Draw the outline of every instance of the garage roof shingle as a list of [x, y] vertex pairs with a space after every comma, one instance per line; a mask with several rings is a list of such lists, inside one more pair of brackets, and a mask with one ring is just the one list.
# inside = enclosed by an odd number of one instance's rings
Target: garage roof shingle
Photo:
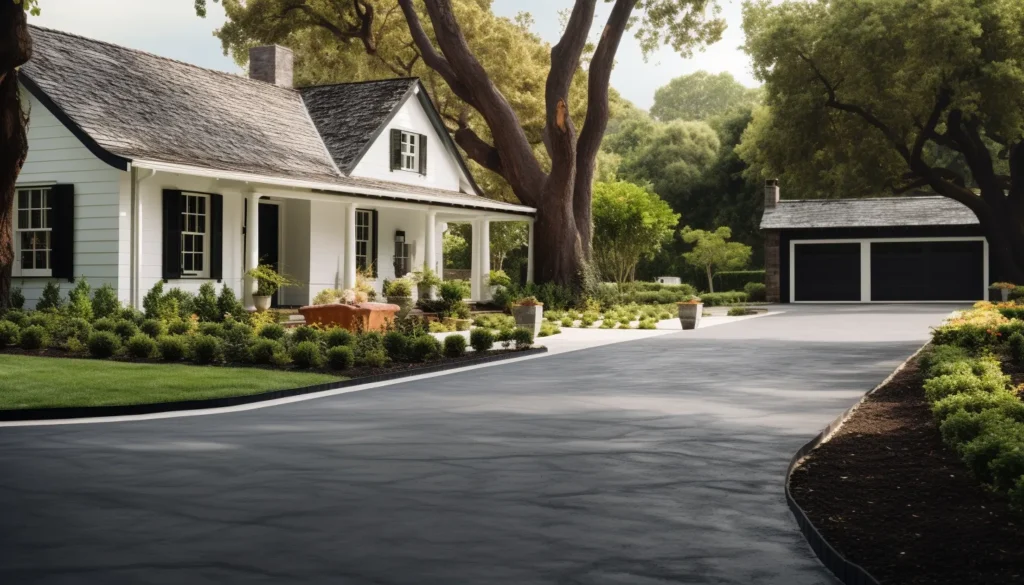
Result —
[[884, 227], [949, 226], [977, 225], [979, 221], [971, 210], [957, 201], [941, 196], [913, 196], [873, 198], [813, 200], [782, 200], [775, 209], [767, 209], [762, 218], [761, 229], [770, 230], [821, 228]]

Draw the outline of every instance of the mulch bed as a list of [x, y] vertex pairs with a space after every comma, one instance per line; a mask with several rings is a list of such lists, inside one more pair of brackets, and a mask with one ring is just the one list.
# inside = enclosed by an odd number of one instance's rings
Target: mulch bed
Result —
[[1024, 583], [1024, 517], [1011, 511], [1005, 498], [986, 491], [953, 452], [943, 444], [923, 394], [921, 374], [913, 361], [887, 385], [870, 396], [853, 414], [830, 441], [818, 447], [792, 475], [790, 491], [827, 541], [849, 560], [862, 566], [884, 585], [915, 584], [986, 585]]

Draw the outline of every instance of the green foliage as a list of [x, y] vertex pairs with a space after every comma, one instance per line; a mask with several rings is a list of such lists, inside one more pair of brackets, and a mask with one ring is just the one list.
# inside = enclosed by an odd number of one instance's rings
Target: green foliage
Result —
[[1005, 376], [987, 374], [983, 376], [978, 376], [972, 373], [959, 373], [955, 374], [937, 376], [926, 381], [924, 387], [926, 398], [932, 403], [954, 394], [961, 393], [975, 393], [984, 392], [993, 393], [1005, 389], [1010, 379]]
[[10, 290], [9, 307], [20, 310], [24, 308], [26, 300], [22, 290], [19, 286]]
[[45, 348], [49, 343], [49, 334], [46, 328], [38, 325], [33, 325], [21, 330], [19, 337], [19, 345], [22, 349], [29, 350], [36, 350]]
[[193, 329], [193, 323], [189, 320], [176, 319], [169, 322], [167, 326], [167, 330], [168, 334], [176, 336], [177, 335], [187, 335], [192, 333]]
[[681, 233], [683, 239], [686, 243], [693, 244], [693, 250], [684, 254], [685, 261], [694, 267], [703, 269], [706, 273], [710, 292], [714, 292], [713, 273], [718, 270], [742, 268], [748, 263], [751, 255], [751, 247], [737, 242], [728, 242], [732, 234], [731, 229], [727, 227], [720, 227], [714, 231], [696, 230], [686, 226]]
[[412, 295], [413, 282], [407, 278], [399, 278], [397, 279], [385, 281], [383, 288], [383, 293], [385, 297], [411, 297]]
[[285, 276], [280, 274], [270, 265], [261, 264], [254, 268], [247, 271], [245, 275], [257, 281], [257, 287], [256, 296], [274, 296], [280, 288], [295, 285], [295, 281]]
[[410, 338], [403, 333], [398, 331], [390, 331], [384, 335], [383, 344], [389, 357], [395, 361], [406, 361], [409, 356], [409, 346]]
[[767, 299], [767, 290], [765, 284], [758, 282], [749, 282], [744, 287], [744, 291], [747, 295], [749, 302], [765, 302]]
[[20, 329], [18, 325], [10, 321], [5, 320], [0, 322], [0, 348], [8, 347], [17, 343], [20, 335]]
[[51, 281], [46, 283], [40, 298], [37, 302], [36, 306], [36, 310], [41, 311], [53, 311], [58, 310], [64, 305], [61, 299], [60, 288], [58, 283]]
[[161, 301], [163, 297], [163, 281], [157, 281], [144, 297], [142, 302], [146, 318], [155, 319], [163, 318], [161, 307]]
[[221, 316], [228, 315], [232, 316], [235, 320], [244, 320], [247, 316], [244, 306], [238, 299], [234, 291], [231, 287], [225, 285], [222, 288], [217, 300], [217, 305], [218, 311]]
[[541, 325], [538, 337], [546, 337], [558, 334], [562, 333], [561, 332], [560, 325], [545, 321]]
[[461, 335], [450, 335], [445, 338], [443, 344], [443, 352], [446, 357], [451, 358], [457, 358], [465, 355], [467, 346], [466, 338]]
[[699, 296], [704, 305], [709, 307], [730, 305], [749, 302], [748, 295], [744, 292], [726, 292], [722, 293], [704, 293]]
[[325, 345], [329, 348], [344, 346], [354, 346], [356, 339], [354, 335], [346, 329], [338, 327], [334, 327], [329, 329], [324, 333], [323, 337]]
[[207, 335], [222, 338], [225, 336], [225, 327], [219, 323], [202, 322], [198, 324], [197, 333], [201, 335]]
[[417, 362], [422, 362], [431, 361], [437, 359], [441, 356], [442, 347], [440, 342], [434, 337], [428, 334], [424, 334], [417, 337], [411, 341], [408, 351], [410, 359]]
[[125, 347], [128, 354], [132, 357], [140, 359], [148, 359], [157, 353], [157, 343], [153, 338], [145, 334], [140, 333], [132, 337], [126, 342]]
[[344, 345], [337, 345], [339, 346], [330, 347], [327, 352], [327, 364], [331, 369], [341, 371], [349, 369], [354, 365], [355, 358], [351, 347]]
[[512, 340], [515, 344], [516, 348], [520, 350], [532, 347], [534, 340], [532, 331], [525, 328], [517, 328], [513, 330]]
[[259, 330], [258, 336], [266, 339], [281, 340], [286, 336], [286, 330], [282, 325], [275, 323], [265, 325], [262, 329]]
[[766, 276], [766, 270], [740, 270], [736, 271], [720, 271], [716, 273], [713, 278], [716, 290], [724, 292], [733, 291], [741, 291], [749, 283], [764, 283]]
[[261, 338], [256, 338], [252, 343], [249, 349], [250, 356], [253, 363], [264, 365], [269, 365], [275, 363], [275, 356], [280, 356], [286, 354], [285, 346], [279, 341], [273, 339]]
[[108, 331], [113, 332], [118, 320], [110, 318], [102, 318], [94, 321], [92, 325], [94, 330], [99, 331]]
[[1024, 365], [1024, 334], [1016, 333], [1008, 338], [1008, 347], [1011, 358], [1017, 365]]
[[162, 359], [169, 362], [178, 362], [185, 358], [189, 351], [188, 337], [181, 335], [165, 335], [157, 339], [160, 354]]
[[[503, 221], [490, 223], [489, 238], [490, 245], [491, 265], [498, 269], [490, 272], [503, 272], [505, 261], [509, 254], [528, 245], [528, 224], [524, 222], [515, 222]], [[509, 286], [491, 282], [490, 284], [497, 286]]]
[[138, 334], [140, 329], [131, 321], [117, 320], [114, 325], [113, 332], [123, 340], [126, 340]]
[[1016, 286], [1008, 295], [1008, 300], [1020, 304], [1024, 301], [1024, 286]]
[[637, 266], [642, 259], [651, 258], [671, 239], [680, 218], [669, 205], [648, 189], [631, 183], [616, 182], [612, 183], [598, 183], [594, 186], [593, 205], [594, 236], [593, 241], [595, 261], [602, 274], [618, 283], [622, 283], [634, 279]]
[[388, 354], [384, 344], [384, 338], [382, 334], [376, 331], [372, 331], [361, 334], [357, 337], [354, 349], [357, 364], [373, 368], [380, 368], [386, 366], [389, 360]]
[[200, 334], [193, 337], [191, 341], [190, 354], [191, 358], [195, 363], [204, 365], [218, 363], [223, 361], [223, 342], [220, 338], [209, 335]]
[[310, 342], [319, 343], [321, 336], [320, 330], [314, 327], [304, 325], [295, 329], [292, 335], [292, 343], [296, 344], [306, 342]]
[[459, 229], [460, 224], [449, 224], [449, 229], [444, 232], [442, 239], [442, 251], [444, 263], [444, 268], [448, 269], [457, 268], [467, 268], [471, 263], [471, 252], [469, 243], [466, 238]]
[[109, 331], [94, 331], [88, 338], [87, 345], [90, 355], [95, 358], [102, 359], [108, 358], [116, 354], [121, 349], [122, 341], [120, 337]]
[[508, 287], [512, 285], [512, 282], [508, 275], [502, 270], [491, 270], [488, 277], [488, 282], [490, 286], [495, 286]]
[[212, 282], [204, 282], [200, 287], [194, 301], [195, 313], [201, 321], [210, 322], [217, 322], [223, 320], [223, 313], [219, 312], [216, 289]]
[[494, 334], [489, 329], [473, 329], [470, 334], [470, 344], [475, 351], [480, 352], [488, 351], [493, 347], [495, 340]]
[[121, 308], [120, 302], [117, 296], [117, 292], [111, 284], [105, 283], [94, 292], [92, 300], [92, 313], [95, 318], [102, 318], [111, 317], [118, 313]]
[[563, 310], [574, 306], [580, 301], [577, 293], [569, 287], [558, 285], [554, 283], [547, 283], [541, 284], [529, 283], [525, 285], [516, 285], [506, 288], [499, 288], [493, 299], [494, 304], [508, 311], [516, 301], [528, 297], [536, 298], [547, 310]]
[[11, 309], [3, 314], [3, 320], [13, 323], [21, 327], [26, 326], [28, 319], [28, 315], [23, 311], [19, 309]]
[[983, 348], [995, 345], [997, 338], [997, 330], [991, 328], [986, 325], [969, 323], [960, 325], [947, 325], [938, 327], [933, 330], [933, 343], [941, 345], [955, 345], [976, 353]]
[[145, 318], [145, 314], [133, 307], [123, 307], [116, 311], [117, 318], [135, 323], [137, 325], [141, 325]]
[[91, 290], [90, 286], [85, 278], [82, 277], [77, 280], [75, 285], [68, 295], [69, 301], [65, 311], [70, 316], [82, 318], [88, 320], [92, 320], [94, 313], [92, 303], [90, 298]]
[[654, 102], [650, 110], [652, 116], [662, 121], [681, 120], [703, 121], [737, 110], [756, 106], [760, 100], [760, 90], [744, 87], [728, 72], [713, 74], [703, 71], [697, 72], [675, 78], [655, 92]]

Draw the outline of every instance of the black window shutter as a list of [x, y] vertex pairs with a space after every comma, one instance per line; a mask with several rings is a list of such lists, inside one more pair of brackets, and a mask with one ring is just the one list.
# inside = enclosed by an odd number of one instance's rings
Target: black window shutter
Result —
[[51, 253], [50, 260], [52, 277], [73, 281], [74, 277], [74, 185], [68, 184], [58, 184], [52, 188], [50, 198]]
[[423, 175], [427, 175], [427, 136], [421, 134], [419, 137], [419, 174]]
[[223, 274], [223, 196], [216, 194], [210, 194], [210, 257], [209, 261], [210, 269], [210, 278], [216, 280], [218, 283], [222, 281]]
[[162, 277], [166, 281], [181, 278], [182, 273], [181, 258], [182, 193], [177, 190], [163, 190], [163, 263]]
[[371, 254], [370, 263], [371, 261], [370, 271], [373, 277], [376, 278], [378, 274], [378, 210], [371, 210]]
[[402, 131], [397, 129], [392, 129], [390, 134], [391, 158], [391, 171], [402, 169], [401, 151]]

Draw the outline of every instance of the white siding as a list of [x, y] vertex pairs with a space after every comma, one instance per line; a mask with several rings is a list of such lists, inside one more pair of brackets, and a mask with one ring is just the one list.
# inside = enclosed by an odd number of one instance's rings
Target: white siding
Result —
[[283, 289], [280, 296], [280, 302], [285, 305], [307, 305], [310, 301], [310, 254], [311, 244], [310, 225], [311, 201], [291, 199], [282, 201], [281, 220], [282, 239], [281, 254], [281, 271], [300, 285]]
[[[29, 150], [27, 160], [17, 181], [18, 185], [69, 183], [75, 185], [74, 275], [86, 277], [93, 289], [107, 283], [118, 289], [123, 301], [127, 298], [127, 271], [121, 276], [119, 266], [121, 260], [127, 268], [128, 249], [122, 249], [118, 231], [119, 225], [129, 218], [118, 215], [127, 210], [121, 203], [122, 180], [126, 186], [128, 173], [114, 169], [96, 157], [38, 101], [23, 91], [23, 99], [32, 107], [28, 134]], [[14, 277], [13, 286], [20, 287], [25, 295], [27, 308], [33, 308], [49, 278], [30, 278]], [[60, 287], [65, 295], [73, 285], [63, 280]]]
[[[455, 191], [460, 190], [461, 173], [457, 161], [450, 156], [434, 129], [423, 107], [416, 98], [407, 101], [376, 139], [351, 174], [357, 177], [364, 177]], [[390, 170], [390, 129], [400, 129], [427, 136], [427, 171], [426, 175], [408, 171]]]
[[328, 288], [341, 288], [344, 270], [345, 220], [345, 207], [341, 202], [310, 201], [309, 237], [311, 242], [310, 248], [309, 283], [308, 291], [310, 296], [309, 300], [319, 292]]

